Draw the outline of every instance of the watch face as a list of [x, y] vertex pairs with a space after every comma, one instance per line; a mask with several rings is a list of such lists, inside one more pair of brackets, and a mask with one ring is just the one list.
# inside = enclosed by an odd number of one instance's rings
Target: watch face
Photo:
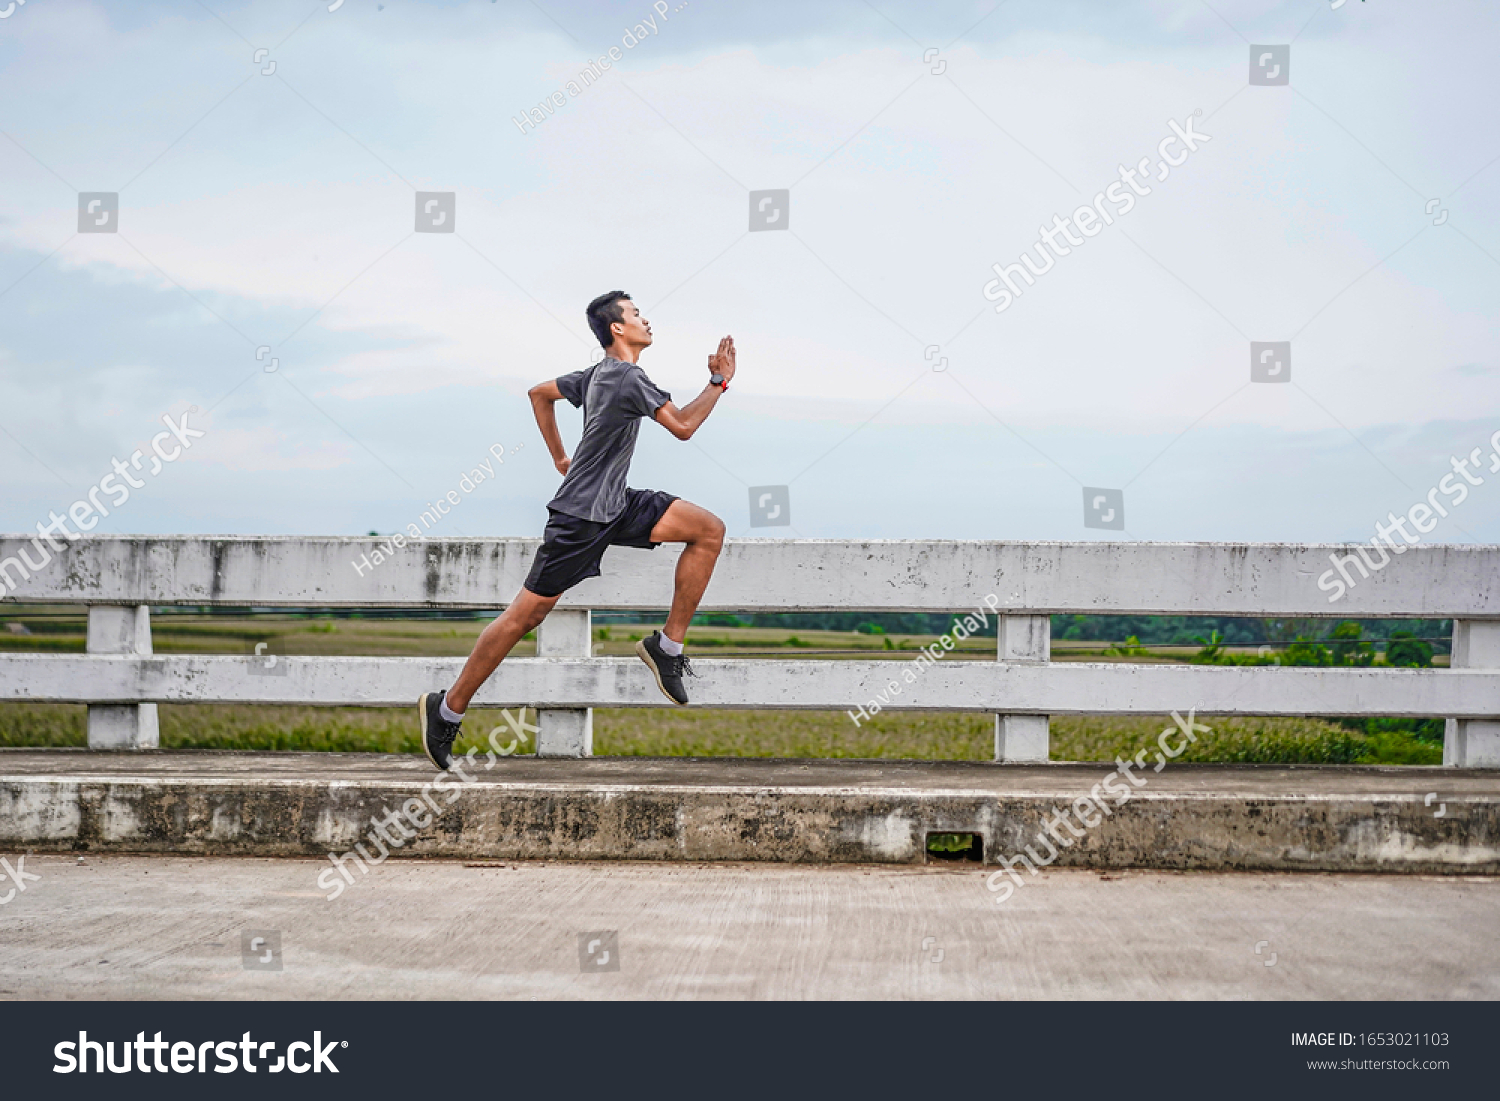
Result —
[[710, 382], [714, 385], [722, 385], [725, 377], [718, 373], [714, 373], [711, 377]]

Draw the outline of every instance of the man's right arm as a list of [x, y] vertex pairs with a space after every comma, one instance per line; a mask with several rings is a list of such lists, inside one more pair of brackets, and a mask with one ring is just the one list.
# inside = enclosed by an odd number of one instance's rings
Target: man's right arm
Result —
[[555, 415], [555, 402], [565, 399], [555, 380], [548, 380], [531, 388], [528, 394], [532, 404], [535, 418], [547, 447], [559, 472], [566, 475], [570, 462], [562, 442]]
[[[678, 439], [689, 440], [712, 412], [724, 391], [721, 387], [710, 383], [698, 397], [680, 409], [669, 401], [655, 410], [653, 417]], [[708, 357], [709, 372], [721, 374], [726, 383], [734, 378], [736, 367], [736, 353], [731, 335], [722, 339], [717, 353]]]
[[678, 439], [685, 441], [691, 439], [713, 410], [722, 394], [721, 387], [710, 385], [692, 401], [680, 408], [669, 400], [655, 411], [654, 418]]

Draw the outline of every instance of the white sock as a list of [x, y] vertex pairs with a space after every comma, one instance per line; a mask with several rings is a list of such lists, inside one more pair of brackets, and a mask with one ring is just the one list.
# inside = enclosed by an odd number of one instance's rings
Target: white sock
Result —
[[449, 709], [445, 701], [439, 701], [439, 712], [442, 719], [447, 722], [452, 723], [461, 723], [463, 717], [463, 713], [456, 713]]
[[669, 656], [677, 656], [682, 654], [683, 650], [683, 643], [670, 639], [664, 632], [659, 632], [659, 641], [662, 651]]

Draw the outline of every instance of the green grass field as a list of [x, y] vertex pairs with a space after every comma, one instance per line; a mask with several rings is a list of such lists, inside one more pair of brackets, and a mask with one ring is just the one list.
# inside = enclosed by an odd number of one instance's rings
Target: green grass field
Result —
[[[843, 712], [773, 711], [697, 711], [670, 709], [614, 709], [595, 712], [595, 752], [600, 755], [639, 756], [881, 758], [989, 760], [993, 752], [993, 721], [989, 716], [958, 713], [884, 713], [856, 727]], [[414, 710], [213, 705], [160, 705], [162, 746], [177, 748], [419, 753]], [[1178, 760], [1207, 762], [1441, 764], [1441, 744], [1400, 733], [1372, 738], [1321, 719], [1279, 718], [1202, 719], [1209, 728]], [[1056, 716], [1051, 723], [1054, 760], [1105, 761], [1154, 745], [1159, 732], [1173, 724], [1169, 717]], [[86, 708], [78, 705], [7, 704], [0, 708], [0, 746], [85, 746]], [[475, 709], [466, 726], [468, 739], [458, 749], [482, 745], [491, 729], [503, 723], [498, 712]], [[509, 743], [512, 735], [503, 727], [501, 743]]]
[[[993, 717], [973, 714], [885, 712], [857, 727], [844, 712], [770, 711], [700, 711], [663, 708], [595, 711], [595, 752], [600, 755], [641, 756], [885, 758], [988, 760], [993, 756]], [[311, 655], [465, 656], [484, 624], [475, 620], [306, 619], [264, 616], [156, 616], [152, 625], [156, 653], [249, 653], [257, 642], [271, 642], [281, 653]], [[219, 705], [160, 705], [162, 743], [164, 747], [418, 753], [415, 710]], [[1407, 730], [1384, 730], [1372, 735], [1320, 718], [1201, 719], [1210, 729], [1178, 760], [1209, 762], [1441, 764], [1442, 741]], [[689, 646], [699, 656], [909, 659], [931, 636], [876, 636], [834, 632], [695, 626]], [[1171, 720], [1165, 716], [1055, 716], [1051, 723], [1054, 760], [1107, 761], [1151, 745]], [[0, 704], [0, 746], [82, 746], [86, 744], [86, 708], [80, 705]], [[84, 617], [76, 613], [14, 616], [25, 632], [0, 628], [0, 649], [14, 652], [83, 652]], [[1192, 650], [1121, 659], [1105, 655], [1100, 643], [1054, 647], [1054, 660], [1183, 661]], [[629, 625], [596, 630], [595, 654], [625, 657], [648, 627]], [[948, 660], [993, 660], [993, 639], [968, 639]], [[476, 709], [466, 726], [473, 745], [483, 742], [500, 714]], [[534, 654], [534, 642], [522, 642], [516, 656]]]

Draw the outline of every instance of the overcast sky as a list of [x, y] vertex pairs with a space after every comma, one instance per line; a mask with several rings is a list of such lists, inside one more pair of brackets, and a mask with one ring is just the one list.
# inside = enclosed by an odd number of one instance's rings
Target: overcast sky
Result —
[[[525, 389], [596, 358], [582, 308], [603, 290], [630, 291], [658, 336], [641, 366], [682, 405], [700, 390], [718, 337], [735, 335], [741, 374], [705, 428], [688, 444], [643, 424], [631, 485], [670, 490], [719, 512], [735, 536], [1063, 539], [1339, 540], [1368, 538], [1376, 521], [1415, 502], [1500, 427], [1500, 66], [1500, 6], [1478, 0], [1211, 0], [804, 3], [627, 3], [212, 0], [174, 3], [19, 0], [0, 26], [0, 530], [23, 531], [83, 494], [175, 411], [207, 433], [95, 529], [116, 532], [347, 534], [401, 529], [500, 443], [511, 457], [432, 534], [539, 536], [558, 478], [535, 429]], [[984, 293], [995, 272], [1146, 157], [1150, 192], [1056, 262], [1001, 313]], [[1429, 538], [1500, 543], [1500, 474], [1490, 474]], [[792, 527], [751, 527], [749, 487], [788, 485]], [[1291, 341], [1290, 383], [1251, 382], [1251, 341]], [[1123, 490], [1124, 531], [1086, 528], [1083, 486]], [[79, 192], [119, 193], [117, 232], [79, 233]], [[1287, 85], [1250, 86], [1252, 46], [1290, 46]], [[1159, 143], [1188, 119], [1209, 138], [1158, 181]], [[455, 194], [449, 232], [416, 232], [419, 191]], [[751, 191], [789, 189], [776, 229], [751, 233]], [[575, 95], [566, 83], [614, 46], [621, 60]], [[570, 447], [581, 418], [567, 407], [560, 414]]]

